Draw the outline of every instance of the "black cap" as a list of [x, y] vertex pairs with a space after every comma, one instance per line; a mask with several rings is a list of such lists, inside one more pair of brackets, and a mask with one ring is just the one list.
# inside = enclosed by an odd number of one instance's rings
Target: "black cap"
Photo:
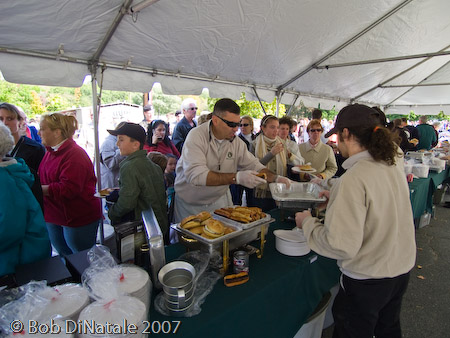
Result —
[[325, 134], [326, 139], [327, 138], [341, 130], [345, 128], [349, 128], [362, 127], [376, 125], [380, 124], [379, 116], [379, 112], [374, 109], [369, 107], [365, 105], [357, 104], [353, 104], [345, 107], [338, 113], [334, 127]]
[[125, 135], [130, 137], [142, 143], [143, 144], [145, 143], [146, 135], [144, 128], [137, 124], [128, 122], [124, 122], [126, 123], [121, 123], [113, 130], [107, 130], [110, 134], [115, 136], [120, 135]]
[[150, 104], [148, 104], [144, 106], [143, 109], [144, 113], [146, 111], [149, 111], [153, 109], [153, 106]]

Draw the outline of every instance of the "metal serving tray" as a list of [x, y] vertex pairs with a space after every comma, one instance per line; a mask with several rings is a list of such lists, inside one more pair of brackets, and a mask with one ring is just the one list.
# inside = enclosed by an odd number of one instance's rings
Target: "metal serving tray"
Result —
[[[207, 239], [199, 235], [194, 234], [176, 224], [170, 225], [178, 234], [182, 244], [193, 250], [205, 250], [211, 253], [214, 251], [223, 252], [223, 242], [228, 239], [228, 244], [229, 250], [233, 250], [243, 245], [259, 239], [263, 230], [266, 235], [270, 223], [276, 221], [270, 217], [267, 221], [258, 224], [248, 229], [244, 229], [239, 225], [231, 224], [229, 219], [221, 220], [225, 225], [240, 228], [234, 232], [213, 240]], [[196, 241], [192, 242], [188, 239], [193, 239]], [[214, 219], [218, 215], [213, 215]], [[181, 238], [181, 235], [186, 238]]]
[[181, 227], [179, 222], [178, 223], [174, 225], [176, 230], [188, 236], [206, 244], [213, 244], [220, 243], [227, 239], [230, 239], [237, 236], [243, 229], [239, 226], [220, 220], [221, 221], [227, 226], [229, 226], [235, 229], [233, 232], [213, 239], [208, 239], [200, 235], [193, 233], [188, 230]]
[[422, 151], [408, 151], [405, 155], [405, 157], [410, 158], [412, 158], [422, 160], [426, 157], [430, 157], [433, 155], [432, 152], [428, 151], [420, 152]]
[[256, 226], [262, 224], [270, 223], [274, 221], [270, 215], [266, 213], [265, 217], [255, 221], [248, 223], [244, 223], [236, 221], [220, 215], [214, 214], [214, 218], [219, 220], [228, 225], [233, 225], [242, 228], [243, 230], [255, 227]]
[[326, 197], [319, 197], [319, 192], [323, 190], [319, 185], [312, 183], [303, 183], [293, 182], [288, 189], [284, 183], [270, 183], [269, 186], [272, 196], [279, 208], [286, 209], [306, 209], [311, 208], [318, 204], [322, 203], [326, 201]]

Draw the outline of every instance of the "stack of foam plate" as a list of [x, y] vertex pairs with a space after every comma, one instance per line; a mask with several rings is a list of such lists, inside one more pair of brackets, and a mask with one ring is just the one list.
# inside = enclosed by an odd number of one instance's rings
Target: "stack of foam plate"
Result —
[[151, 295], [151, 291], [152, 285], [148, 273], [144, 270], [138, 267], [134, 266], [121, 266], [122, 274], [120, 278], [120, 289], [131, 296], [135, 297], [139, 299], [145, 304], [147, 311], [149, 310], [150, 299]]
[[94, 275], [90, 283], [90, 287], [97, 292], [100, 291], [101, 293], [99, 298], [104, 299], [109, 297], [109, 291], [106, 286], [110, 285], [114, 286], [117, 281], [119, 290], [123, 293], [137, 298], [145, 304], [147, 312], [149, 308], [152, 285], [148, 273], [144, 270], [136, 266], [130, 266], [124, 265], [116, 268], [106, 269]]
[[308, 254], [310, 251], [307, 241], [303, 233], [303, 230], [295, 228], [291, 230], [275, 230], [274, 234], [276, 237], [276, 249], [281, 253], [290, 256], [302, 256]]
[[103, 302], [99, 301], [95, 301], [83, 309], [79, 316], [77, 333], [79, 338], [100, 337], [131, 338], [139, 338], [144, 337], [143, 330], [145, 333], [145, 325], [144, 321], [147, 320], [147, 312], [144, 303], [135, 297], [127, 296], [121, 296], [114, 299]]
[[38, 292], [36, 296], [44, 300], [46, 304], [43, 308], [39, 309], [40, 313], [39, 317], [44, 319], [57, 317], [66, 319], [77, 320], [79, 314], [85, 306], [86, 307], [89, 303], [89, 296], [87, 290], [78, 284], [64, 284], [49, 288], [50, 287]]

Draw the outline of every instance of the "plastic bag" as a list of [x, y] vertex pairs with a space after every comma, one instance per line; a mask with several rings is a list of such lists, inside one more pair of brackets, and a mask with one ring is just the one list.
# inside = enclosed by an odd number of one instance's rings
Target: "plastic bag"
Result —
[[0, 334], [5, 336], [14, 333], [11, 330], [12, 323], [27, 323], [29, 319], [33, 319], [39, 317], [43, 309], [48, 305], [49, 301], [36, 296], [37, 292], [41, 291], [47, 288], [46, 281], [32, 281], [18, 288], [17, 294], [22, 294], [23, 296], [4, 305], [0, 308]]
[[[193, 303], [184, 315], [184, 317], [191, 317], [201, 313], [201, 306], [204, 302], [207, 296], [212, 290], [216, 282], [221, 278], [221, 274], [219, 272], [222, 261], [220, 254], [216, 252], [209, 254], [198, 250], [185, 253], [178, 258], [178, 260], [185, 261], [193, 265], [196, 271], [196, 276], [194, 281], [195, 289], [193, 297], [194, 297]], [[165, 304], [164, 291], [161, 291], [156, 297], [154, 302], [155, 308], [161, 314], [168, 316], [170, 315], [166, 308]]]
[[134, 265], [118, 265], [110, 253], [108, 248], [101, 246], [97, 246], [88, 251], [88, 259], [91, 265], [84, 272], [82, 276], [82, 282], [92, 298], [104, 304], [109, 304], [126, 295], [133, 296], [137, 298], [143, 302], [147, 312], [149, 307], [152, 285], [148, 272]]

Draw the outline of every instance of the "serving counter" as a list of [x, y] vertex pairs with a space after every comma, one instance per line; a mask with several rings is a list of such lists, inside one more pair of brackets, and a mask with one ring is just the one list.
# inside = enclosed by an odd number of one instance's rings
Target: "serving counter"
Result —
[[[250, 258], [250, 280], [245, 284], [229, 288], [224, 286], [222, 279], [218, 281], [211, 293], [207, 296], [199, 315], [189, 318], [180, 318], [163, 316], [152, 307], [149, 316], [149, 321], [181, 321], [176, 334], [181, 337], [230, 337], [235, 336], [246, 337], [293, 337], [309, 316], [314, 310], [325, 293], [338, 283], [340, 273], [335, 260], [322, 257], [312, 252], [304, 257], [289, 257], [278, 252], [275, 248], [275, 239], [272, 231], [279, 229], [290, 229], [294, 227], [294, 222], [280, 222], [280, 210], [272, 210], [271, 214], [277, 221], [270, 224], [263, 256], [260, 260], [254, 254]], [[186, 250], [180, 243], [166, 247], [166, 256], [167, 262], [175, 260]]]

